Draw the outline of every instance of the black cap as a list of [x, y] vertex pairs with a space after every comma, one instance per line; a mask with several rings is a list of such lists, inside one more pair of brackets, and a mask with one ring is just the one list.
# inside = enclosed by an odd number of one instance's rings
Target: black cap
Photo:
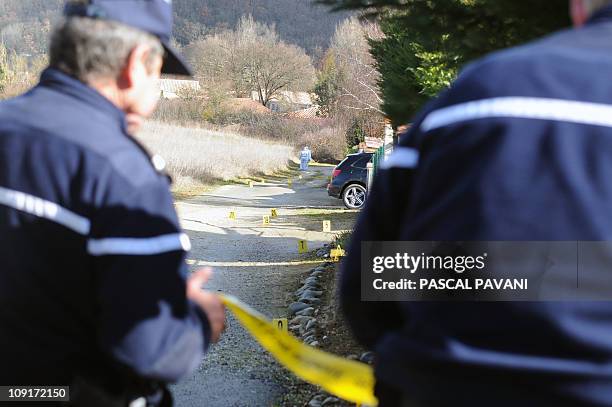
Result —
[[161, 73], [192, 76], [192, 72], [188, 65], [170, 46], [170, 40], [172, 33], [173, 20], [172, 7], [172, 0], [90, 0], [83, 2], [68, 2], [64, 10], [65, 16], [78, 16], [116, 21], [152, 34], [159, 38], [166, 52]]

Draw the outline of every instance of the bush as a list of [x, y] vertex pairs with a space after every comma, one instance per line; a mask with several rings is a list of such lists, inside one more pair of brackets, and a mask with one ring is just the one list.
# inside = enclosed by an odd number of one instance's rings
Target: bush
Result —
[[363, 127], [362, 120], [357, 119], [353, 119], [353, 122], [349, 128], [346, 133], [346, 141], [349, 148], [356, 146], [363, 142], [366, 136], [366, 133]]
[[160, 100], [158, 107], [152, 119], [159, 122], [178, 124], [183, 124], [187, 125], [197, 123], [202, 123], [204, 118], [205, 102], [201, 99], [196, 98], [192, 99], [164, 99]]
[[335, 163], [344, 158], [346, 149], [346, 144], [343, 133], [339, 129], [332, 127], [326, 127], [321, 129], [317, 132], [307, 133], [303, 135], [300, 141], [300, 145], [309, 146], [312, 151], [313, 159], [320, 162], [331, 163]]
[[269, 112], [260, 112], [246, 109], [236, 110], [226, 103], [209, 97], [166, 100], [161, 101], [153, 119], [159, 122], [174, 124], [191, 127], [200, 127], [207, 124], [220, 129], [228, 129], [246, 136], [261, 140], [268, 140], [291, 146], [298, 150], [307, 145], [312, 148], [314, 160], [324, 162], [334, 162], [343, 158], [347, 148], [345, 127], [335, 120], [318, 118], [308, 119], [292, 118]]
[[239, 122], [243, 133], [259, 137], [282, 141], [294, 145], [299, 144], [300, 138], [306, 133], [319, 131], [321, 124], [316, 121], [292, 118], [287, 118], [281, 115], [265, 115], [248, 112], [243, 112]]

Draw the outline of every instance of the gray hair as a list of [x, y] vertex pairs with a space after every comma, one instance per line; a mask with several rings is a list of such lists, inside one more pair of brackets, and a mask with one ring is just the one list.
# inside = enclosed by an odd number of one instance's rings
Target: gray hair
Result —
[[93, 19], [82, 17], [70, 17], [59, 24], [52, 35], [50, 45], [50, 66], [78, 79], [85, 83], [89, 83], [93, 80], [104, 78], [116, 78], [125, 66], [130, 54], [135, 47], [141, 44], [149, 45], [151, 49], [147, 63], [151, 67], [155, 57], [163, 55], [164, 51], [158, 38], [150, 34], [115, 21]]

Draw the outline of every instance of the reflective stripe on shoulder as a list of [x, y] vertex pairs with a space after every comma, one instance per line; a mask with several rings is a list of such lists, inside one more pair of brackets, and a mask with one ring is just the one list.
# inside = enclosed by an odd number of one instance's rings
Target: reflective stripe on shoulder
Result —
[[381, 164], [381, 169], [401, 168], [408, 169], [416, 168], [418, 164], [419, 160], [419, 151], [415, 149], [411, 148], [404, 147], [400, 147], [395, 149], [393, 153]]
[[88, 240], [87, 249], [89, 254], [94, 256], [117, 255], [153, 255], [166, 253], [176, 251], [188, 251], [192, 248], [189, 238], [186, 234], [180, 234], [178, 233], [146, 238], [114, 238], [92, 239]]
[[65, 227], [79, 234], [84, 235], [89, 234], [91, 225], [88, 219], [78, 215], [73, 212], [54, 203], [25, 193], [0, 187], [0, 204], [28, 214], [43, 218]]
[[612, 105], [568, 100], [544, 98], [514, 97], [500, 97], [463, 103], [433, 111], [425, 118], [420, 127], [422, 131], [426, 132], [450, 125], [473, 120], [491, 118], [515, 118], [548, 120], [608, 127], [612, 127]]

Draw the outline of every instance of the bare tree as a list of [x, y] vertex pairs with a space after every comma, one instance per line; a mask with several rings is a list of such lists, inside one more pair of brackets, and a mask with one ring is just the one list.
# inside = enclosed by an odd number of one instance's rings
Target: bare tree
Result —
[[272, 98], [278, 97], [280, 91], [287, 89], [306, 91], [310, 90], [314, 81], [314, 70], [310, 59], [299, 47], [278, 42], [280, 43], [267, 45], [254, 48], [251, 59], [248, 64], [245, 73], [248, 82], [258, 94], [259, 100], [263, 105], [267, 106]]
[[341, 23], [337, 28], [331, 44], [331, 49], [336, 60], [336, 65], [342, 73], [340, 82], [338, 86], [340, 90], [338, 97], [340, 106], [345, 109], [370, 112], [385, 115], [380, 106], [383, 102], [378, 85], [380, 75], [375, 66], [375, 62], [369, 51], [368, 39], [377, 37], [381, 35], [377, 25], [372, 23], [362, 23], [356, 18], [350, 18]]
[[226, 31], [209, 36], [189, 46], [186, 51], [200, 78], [205, 83], [226, 83], [237, 96], [246, 96], [252, 91], [257, 91], [261, 104], [266, 105], [283, 90], [297, 90], [308, 91], [313, 87], [315, 72], [310, 57], [299, 47], [287, 44], [280, 40], [273, 26], [258, 23], [249, 16], [241, 19], [235, 31]]

